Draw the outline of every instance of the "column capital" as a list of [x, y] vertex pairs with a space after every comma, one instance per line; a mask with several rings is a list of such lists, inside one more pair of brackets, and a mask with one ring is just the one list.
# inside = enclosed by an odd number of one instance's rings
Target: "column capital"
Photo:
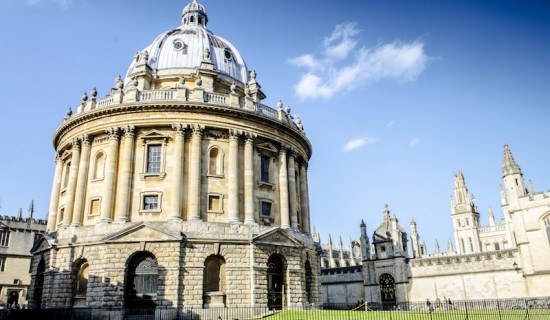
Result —
[[79, 141], [80, 140], [82, 145], [85, 146], [89, 146], [90, 144], [90, 138], [88, 134], [83, 134], [83, 135], [79, 137]]
[[242, 133], [242, 131], [234, 129], [229, 129], [229, 140], [237, 140], [238, 142], [239, 137]]
[[306, 159], [300, 158], [298, 161], [299, 165], [303, 167], [307, 172], [308, 169], [308, 161], [304, 160]]
[[284, 144], [281, 144], [281, 146], [279, 150], [279, 154], [281, 155], [284, 154], [286, 155], [290, 149], [288, 145]]
[[80, 150], [80, 142], [79, 138], [73, 138], [72, 140], [72, 144], [73, 150]]
[[124, 137], [127, 138], [134, 138], [135, 134], [135, 125], [130, 125], [122, 127], [122, 131], [124, 132]]
[[105, 131], [108, 135], [110, 140], [118, 140], [119, 138], [119, 134], [120, 128], [116, 127], [112, 127], [105, 130]]
[[172, 124], [172, 129], [175, 131], [176, 135], [180, 135], [184, 136], [185, 134], [185, 132], [188, 126], [187, 124], [175, 123]]
[[204, 127], [203, 125], [195, 124], [196, 125], [191, 125], [192, 133], [194, 135], [202, 136], [202, 135], [204, 131]]
[[257, 138], [257, 134], [252, 132], [245, 132], [247, 131], [243, 132], [243, 137], [245, 138], [245, 142], [246, 141], [254, 142], [252, 141]]

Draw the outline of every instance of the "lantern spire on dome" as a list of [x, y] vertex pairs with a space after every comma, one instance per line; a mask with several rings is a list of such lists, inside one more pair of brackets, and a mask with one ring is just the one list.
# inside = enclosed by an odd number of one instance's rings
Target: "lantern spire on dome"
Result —
[[182, 19], [182, 25], [196, 25], [205, 27], [207, 26], [208, 18], [205, 9], [203, 5], [199, 4], [197, 0], [194, 0], [190, 3], [183, 9], [181, 17]]

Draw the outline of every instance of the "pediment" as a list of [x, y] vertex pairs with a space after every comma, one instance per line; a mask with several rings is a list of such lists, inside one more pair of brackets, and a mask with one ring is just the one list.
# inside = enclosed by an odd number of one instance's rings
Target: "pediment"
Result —
[[101, 239], [106, 242], [140, 242], [145, 241], [149, 242], [164, 241], [182, 241], [182, 237], [181, 234], [173, 234], [142, 222], [139, 223], [121, 230], [117, 232], [111, 234]]
[[54, 245], [56, 240], [54, 236], [51, 235], [46, 233], [47, 234], [41, 234], [39, 238], [33, 245], [32, 249], [30, 250], [31, 254], [33, 254], [51, 249]]
[[299, 241], [291, 235], [286, 232], [282, 229], [278, 228], [274, 228], [253, 237], [253, 242], [256, 243], [275, 245], [282, 246], [293, 247], [297, 247], [302, 246], [301, 242]]
[[261, 143], [257, 145], [258, 150], [259, 149], [266, 150], [277, 154], [278, 150], [272, 143], [267, 142], [265, 143]]
[[169, 136], [157, 130], [153, 129], [143, 133], [140, 137], [141, 139], [145, 141], [150, 140], [165, 140], [170, 138]]

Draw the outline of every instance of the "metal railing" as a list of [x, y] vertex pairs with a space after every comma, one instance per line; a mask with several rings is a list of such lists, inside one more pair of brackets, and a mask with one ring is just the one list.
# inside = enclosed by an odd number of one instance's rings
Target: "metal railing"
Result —
[[73, 320], [97, 320], [101, 319], [118, 320], [237, 320], [255, 319], [278, 320], [308, 320], [313, 319], [326, 320], [357, 320], [361, 319], [376, 320], [414, 320], [418, 319], [435, 320], [513, 320], [520, 319], [545, 320], [550, 319], [550, 297], [542, 298], [514, 299], [451, 301], [447, 299], [438, 299], [434, 301], [399, 303], [324, 304], [319, 306], [295, 307], [290, 307], [283, 310], [271, 310], [265, 306], [237, 307], [215, 307], [211, 308], [191, 307], [176, 308], [163, 306], [159, 306], [155, 308], [75, 308], [34, 310], [30, 309], [16, 310], [1, 310], [0, 319], [27, 320], [37, 319], [44, 320], [54, 319]]

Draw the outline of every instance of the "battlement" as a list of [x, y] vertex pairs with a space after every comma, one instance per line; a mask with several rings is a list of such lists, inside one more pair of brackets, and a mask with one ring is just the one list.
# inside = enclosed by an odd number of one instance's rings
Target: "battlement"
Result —
[[425, 273], [433, 275], [441, 273], [449, 274], [455, 272], [459, 273], [465, 270], [471, 270], [471, 272], [481, 272], [485, 270], [499, 271], [500, 270], [511, 270], [515, 269], [514, 262], [519, 258], [517, 257], [518, 249], [505, 249], [505, 250], [485, 252], [479, 253], [462, 255], [454, 254], [435, 255], [419, 258], [411, 259], [410, 264], [414, 274], [420, 276]]
[[344, 267], [328, 268], [322, 268], [321, 271], [321, 275], [325, 275], [344, 274], [355, 273], [362, 272], [362, 266], [360, 265], [358, 266], [348, 266]]
[[13, 222], [18, 223], [27, 223], [31, 222], [33, 224], [43, 225], [45, 226], [46, 224], [46, 220], [41, 219], [27, 218], [18, 217], [16, 216], [0, 215], [0, 222], [9, 223]]

